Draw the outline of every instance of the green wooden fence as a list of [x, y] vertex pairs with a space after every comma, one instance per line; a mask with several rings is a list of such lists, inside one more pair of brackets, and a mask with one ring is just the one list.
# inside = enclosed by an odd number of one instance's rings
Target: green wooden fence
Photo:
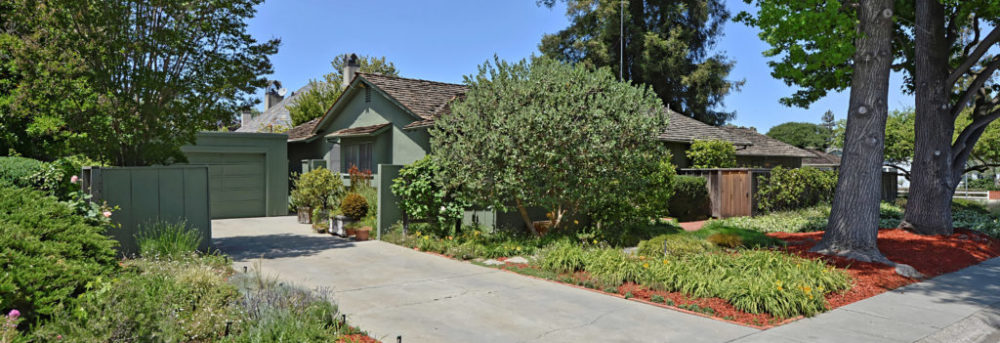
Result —
[[209, 204], [208, 167], [203, 165], [180, 165], [178, 166], [128, 167], [102, 168], [86, 167], [82, 172], [83, 188], [85, 193], [92, 194], [92, 201], [107, 201], [109, 205], [118, 207], [111, 219], [121, 227], [110, 230], [110, 235], [121, 243], [121, 252], [127, 255], [139, 252], [135, 236], [141, 226], [158, 220], [169, 221], [186, 221], [189, 228], [195, 228], [201, 233], [202, 239], [200, 249], [207, 252], [211, 238], [211, 226]]

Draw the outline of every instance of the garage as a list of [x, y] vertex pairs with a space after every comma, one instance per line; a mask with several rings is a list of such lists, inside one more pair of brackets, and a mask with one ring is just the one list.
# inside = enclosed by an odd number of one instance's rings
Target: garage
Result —
[[196, 144], [182, 147], [190, 165], [207, 165], [209, 170], [209, 191], [210, 215], [212, 219], [275, 216], [287, 215], [288, 175], [287, 150], [286, 146], [287, 136], [283, 134], [222, 132], [202, 132], [197, 135]]
[[248, 153], [192, 153], [188, 155], [189, 164], [206, 164], [209, 168], [209, 184], [210, 214], [212, 218], [224, 218], [257, 217], [266, 216], [265, 155]]

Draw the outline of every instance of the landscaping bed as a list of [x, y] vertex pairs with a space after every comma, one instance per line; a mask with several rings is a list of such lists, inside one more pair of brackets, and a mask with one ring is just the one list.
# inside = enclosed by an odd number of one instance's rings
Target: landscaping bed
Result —
[[[892, 261], [912, 266], [928, 278], [957, 271], [995, 257], [1000, 256], [1000, 240], [976, 231], [964, 229], [956, 229], [954, 234], [947, 236], [922, 236], [900, 229], [881, 229], [878, 235], [878, 245], [881, 252]], [[896, 274], [893, 267], [882, 264], [860, 262], [808, 252], [822, 237], [823, 231], [803, 233], [771, 233], [767, 235], [789, 242], [787, 250], [800, 256], [812, 259], [820, 259], [849, 273], [855, 281], [851, 290], [827, 297], [830, 308], [835, 308], [886, 292], [919, 281]]]
[[[406, 238], [387, 235], [395, 243], [445, 257], [469, 260], [476, 264], [616, 296], [635, 301], [758, 328], [769, 328], [858, 301], [917, 281], [896, 274], [893, 267], [809, 253], [808, 249], [821, 239], [823, 232], [791, 233], [776, 232], [766, 234], [709, 223], [703, 230], [692, 232], [657, 229], [656, 246], [664, 245], [673, 251], [662, 257], [648, 257], [650, 244], [647, 238], [631, 256], [601, 241], [543, 238], [498, 239], [476, 231], [458, 236], [439, 237], [425, 232]], [[919, 236], [899, 229], [883, 229], [879, 235], [879, 245], [883, 253], [892, 261], [911, 265], [928, 277], [949, 273], [1000, 255], [1000, 241], [977, 231], [958, 229], [954, 235], [943, 237]], [[686, 266], [679, 269], [663, 269], [658, 274], [651, 272], [669, 261]], [[530, 258], [513, 264], [507, 256], [525, 256]], [[842, 283], [835, 275], [843, 275], [849, 286], [838, 288]], [[677, 237], [666, 244], [661, 242], [663, 236]], [[743, 292], [732, 288], [754, 289]], [[920, 256], [935, 256], [922, 260]]]

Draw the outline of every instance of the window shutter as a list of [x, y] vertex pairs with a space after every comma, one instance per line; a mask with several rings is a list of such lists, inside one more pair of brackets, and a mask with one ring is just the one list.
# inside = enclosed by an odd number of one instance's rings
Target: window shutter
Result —
[[331, 147], [328, 162], [329, 162], [328, 169], [336, 173], [341, 173], [341, 145], [339, 142], [335, 142]]

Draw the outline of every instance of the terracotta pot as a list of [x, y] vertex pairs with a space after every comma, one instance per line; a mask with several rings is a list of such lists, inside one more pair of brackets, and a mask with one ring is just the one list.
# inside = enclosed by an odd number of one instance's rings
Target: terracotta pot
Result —
[[355, 236], [357, 233], [357, 231], [355, 227], [351, 226], [352, 227], [345, 227], [345, 237]]
[[355, 239], [359, 241], [365, 241], [369, 240], [370, 237], [371, 227], [364, 227], [357, 230], [356, 233]]
[[552, 223], [548, 220], [543, 220], [545, 221], [535, 221], [533, 222], [533, 226], [540, 236], [545, 235], [545, 234], [550, 228]]
[[311, 208], [306, 206], [302, 206], [297, 208], [298, 223], [303, 224], [312, 224], [311, 212]]

